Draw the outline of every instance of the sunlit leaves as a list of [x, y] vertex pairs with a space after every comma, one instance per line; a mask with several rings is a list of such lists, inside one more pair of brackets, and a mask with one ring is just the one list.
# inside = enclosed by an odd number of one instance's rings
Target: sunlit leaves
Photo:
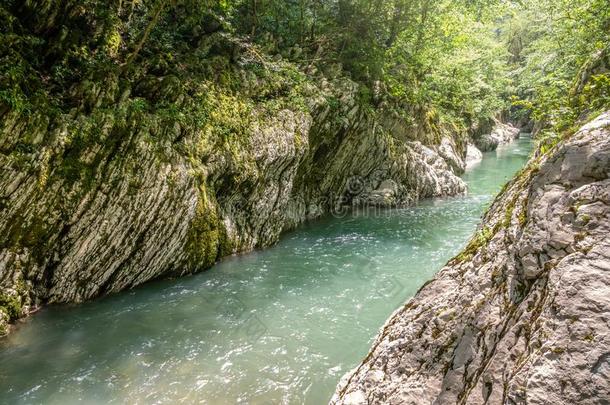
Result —
[[610, 45], [610, 3], [606, 0], [524, 0], [517, 4], [513, 4], [509, 15], [504, 24], [504, 30], [513, 54], [514, 76], [518, 84], [516, 92], [521, 100], [528, 100], [527, 104], [519, 103], [520, 108], [525, 105], [534, 118], [548, 125], [560, 128], [570, 125], [573, 120], [581, 114], [583, 107], [588, 109], [599, 104], [592, 99], [588, 106], [573, 101], [570, 91], [583, 65], [593, 58], [597, 51]]

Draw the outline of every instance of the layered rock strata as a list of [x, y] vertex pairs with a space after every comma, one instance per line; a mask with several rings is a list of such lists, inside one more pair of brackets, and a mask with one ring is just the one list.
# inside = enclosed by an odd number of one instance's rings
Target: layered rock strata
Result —
[[606, 404], [610, 402], [610, 203], [610, 113], [605, 113], [542, 156], [534, 156], [526, 169], [509, 184], [484, 217], [484, 225], [461, 254], [451, 261], [404, 306], [395, 312], [378, 335], [370, 352], [359, 366], [342, 379], [332, 400], [331, 404], [549, 404]]
[[[84, 112], [74, 111], [55, 117], [0, 109], [0, 261], [0, 334], [6, 332], [6, 325], [43, 303], [81, 302], [126, 289], [159, 277], [180, 276], [209, 268], [221, 257], [273, 245], [283, 231], [334, 211], [367, 204], [386, 206], [408, 205], [422, 198], [453, 195], [465, 192], [465, 185], [459, 177], [465, 152], [448, 139], [440, 145], [425, 145], [379, 125], [383, 110], [371, 112], [358, 101], [358, 85], [345, 79], [327, 85], [263, 102], [213, 91], [208, 82], [201, 85], [212, 96], [202, 101], [211, 104], [205, 122], [198, 126], [135, 110], [129, 89], [109, 81], [106, 88], [93, 88], [90, 105], [109, 103], [107, 108]], [[242, 68], [252, 57], [248, 47], [237, 43], [232, 74], [241, 78], [242, 94], [272, 85]], [[156, 92], [175, 97], [172, 80], [153, 80]], [[265, 60], [266, 68], [281, 72], [290, 67]], [[178, 96], [176, 107], [193, 108]], [[306, 106], [294, 106], [296, 97], [306, 100]], [[224, 38], [223, 47], [232, 42]]]
[[474, 140], [475, 146], [482, 152], [494, 151], [498, 146], [510, 143], [519, 137], [521, 130], [512, 125], [507, 123], [496, 122], [491, 133], [475, 137]]

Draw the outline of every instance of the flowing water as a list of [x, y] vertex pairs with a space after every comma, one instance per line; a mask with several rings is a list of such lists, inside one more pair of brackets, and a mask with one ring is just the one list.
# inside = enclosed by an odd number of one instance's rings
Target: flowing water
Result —
[[154, 282], [137, 289], [78, 306], [48, 307], [19, 326], [14, 333], [0, 343], [0, 404], [140, 403], [271, 404], [322, 404], [328, 401], [340, 377], [358, 364], [367, 352], [372, 340], [389, 315], [410, 297], [465, 245], [493, 197], [513, 174], [524, 165], [530, 150], [530, 139], [523, 139], [485, 155], [484, 161], [464, 174], [470, 190], [468, 197], [425, 202], [413, 208], [378, 212], [359, 213], [321, 220], [284, 236], [279, 244], [271, 249], [225, 260], [207, 272], [178, 280]]

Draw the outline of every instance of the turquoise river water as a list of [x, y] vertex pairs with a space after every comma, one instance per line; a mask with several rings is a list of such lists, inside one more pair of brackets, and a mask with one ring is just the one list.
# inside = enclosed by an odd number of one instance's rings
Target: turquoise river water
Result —
[[380, 327], [393, 311], [409, 298], [466, 244], [496, 192], [525, 164], [531, 147], [528, 137], [485, 155], [484, 161], [463, 175], [469, 186], [469, 196], [424, 202], [412, 208], [323, 219], [284, 236], [275, 248], [224, 260], [209, 271], [182, 279], [153, 282], [137, 289], [78, 306], [47, 307], [17, 327], [13, 334], [0, 342], [0, 404], [192, 404], [325, 404], [330, 398], [339, 379], [363, 358]]

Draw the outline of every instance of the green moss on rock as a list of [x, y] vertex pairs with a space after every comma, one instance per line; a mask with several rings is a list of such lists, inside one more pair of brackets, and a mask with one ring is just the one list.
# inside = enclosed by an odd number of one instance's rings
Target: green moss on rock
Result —
[[0, 293], [0, 311], [3, 311], [8, 317], [8, 321], [13, 321], [21, 316], [23, 311], [22, 303], [22, 299], [18, 293], [12, 294], [4, 293]]
[[477, 232], [463, 251], [454, 259], [454, 263], [460, 263], [469, 260], [474, 257], [479, 250], [480, 249], [488, 244], [495, 234], [497, 230], [488, 227], [484, 227], [484, 228]]
[[199, 200], [196, 208], [196, 212], [191, 224], [186, 249], [191, 266], [195, 269], [199, 269], [211, 267], [218, 259], [222, 240], [226, 249], [226, 234], [222, 228], [216, 209], [213, 205], [209, 203], [205, 188], [202, 187]]

